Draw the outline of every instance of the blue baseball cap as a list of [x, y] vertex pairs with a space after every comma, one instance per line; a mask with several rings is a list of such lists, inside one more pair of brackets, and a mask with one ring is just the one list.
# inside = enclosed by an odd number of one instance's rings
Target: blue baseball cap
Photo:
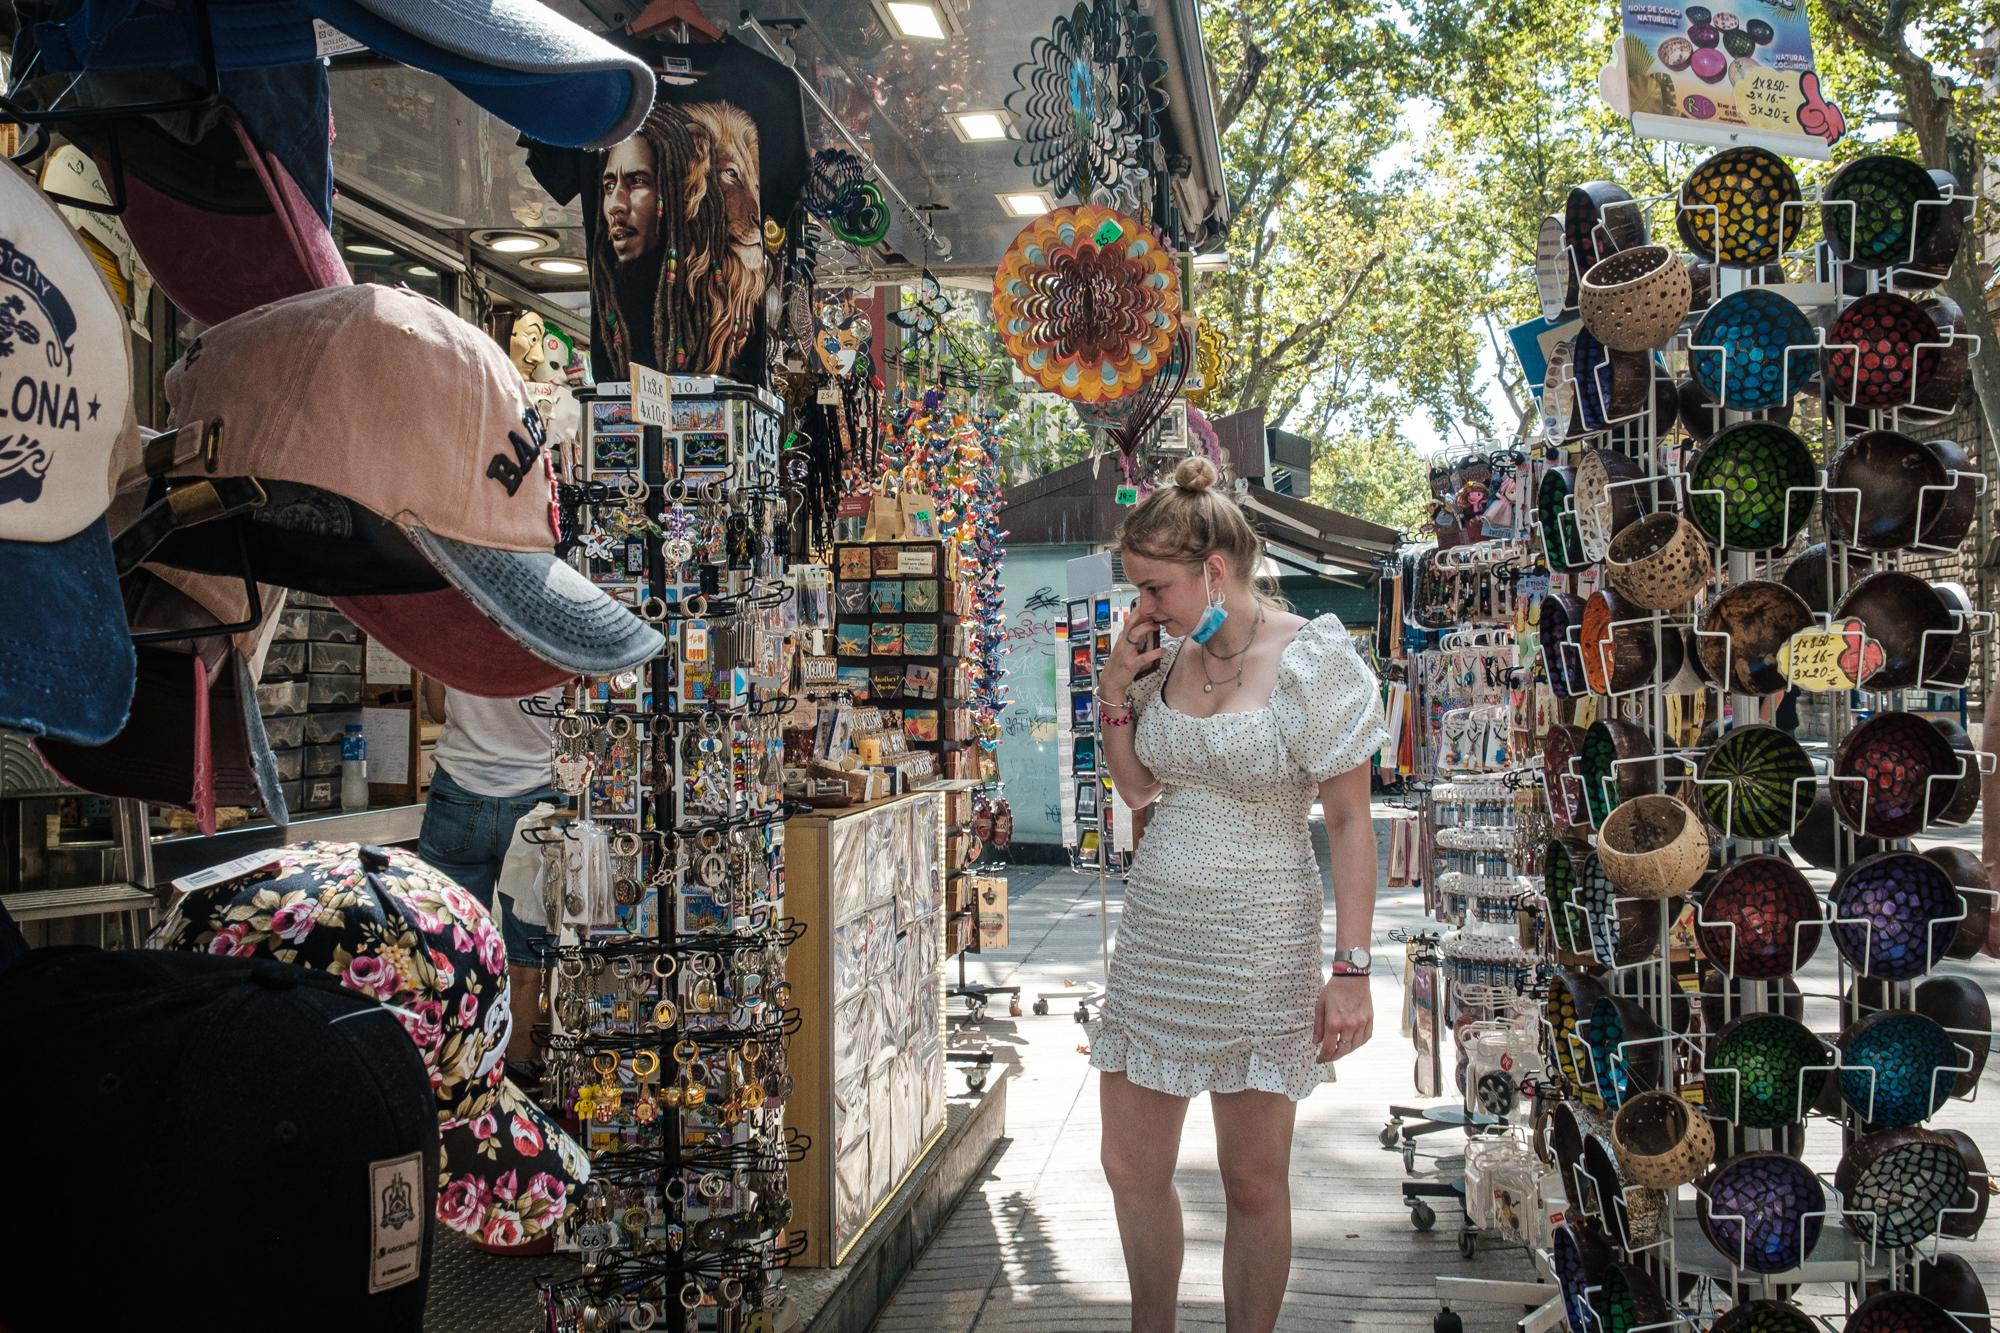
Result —
[[[216, 70], [226, 72], [296, 64], [362, 46], [403, 64], [440, 75], [500, 120], [541, 142], [563, 147], [604, 148], [635, 133], [652, 105], [657, 81], [645, 62], [533, 0], [210, 0], [205, 9]], [[32, 43], [47, 71], [185, 68], [204, 69], [203, 39], [192, 0], [86, 0], [66, 18], [32, 24]]]
[[127, 326], [96, 265], [58, 212], [27, 177], [9, 163], [0, 166], [0, 619], [9, 640], [0, 655], [0, 728], [88, 745], [106, 742], [123, 727], [134, 696], [136, 662], [105, 517], [122, 473], [139, 462]]

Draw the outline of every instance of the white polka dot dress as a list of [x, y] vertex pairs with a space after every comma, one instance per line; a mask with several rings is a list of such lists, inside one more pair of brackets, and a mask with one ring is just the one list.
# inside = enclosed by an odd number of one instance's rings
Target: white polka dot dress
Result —
[[1366, 761], [1387, 742], [1377, 683], [1339, 619], [1328, 614], [1303, 625], [1281, 655], [1277, 684], [1264, 708], [1203, 718], [1179, 713], [1160, 697], [1175, 649], [1133, 687], [1136, 756], [1163, 784], [1129, 871], [1101, 1017], [1090, 1026], [1092, 1066], [1124, 1073], [1138, 1085], [1179, 1096], [1258, 1089], [1300, 1100], [1333, 1076], [1333, 1065], [1318, 1062], [1312, 1036], [1315, 1001], [1324, 982], [1321, 933], [1323, 882], [1307, 824], [1319, 782]]

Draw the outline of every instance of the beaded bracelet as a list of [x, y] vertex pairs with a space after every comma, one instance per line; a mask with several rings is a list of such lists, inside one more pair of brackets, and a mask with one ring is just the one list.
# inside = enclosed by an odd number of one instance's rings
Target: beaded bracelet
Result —
[[1106, 715], [1104, 722], [1107, 727], [1115, 727], [1129, 725], [1133, 722], [1133, 714], [1129, 709], [1123, 715], [1119, 716]]

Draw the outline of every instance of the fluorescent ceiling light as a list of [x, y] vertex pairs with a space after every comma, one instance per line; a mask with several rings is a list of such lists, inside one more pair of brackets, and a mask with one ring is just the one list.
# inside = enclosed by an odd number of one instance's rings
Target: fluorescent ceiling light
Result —
[[1018, 218], [1034, 218], [1053, 210], [1054, 202], [1046, 192], [1034, 191], [1030, 192], [1004, 192], [996, 195], [1003, 209], [1010, 216]]
[[1198, 271], [1226, 270], [1231, 267], [1231, 255], [1226, 251], [1197, 254], [1192, 257], [1192, 267]]
[[409, 275], [421, 278], [433, 278], [439, 276], [436, 270], [424, 264], [411, 264], [407, 270]]
[[923, 0], [883, 0], [882, 8], [892, 29], [902, 38], [920, 40], [943, 41], [947, 36], [943, 18], [936, 6]]
[[479, 243], [499, 253], [522, 254], [554, 248], [554, 239], [530, 234], [529, 233], [496, 233], [480, 239]]
[[565, 258], [543, 258], [529, 261], [528, 266], [546, 274], [561, 275], [580, 275], [587, 271], [586, 263], [578, 260]]
[[956, 133], [961, 140], [970, 143], [998, 141], [1007, 138], [1008, 120], [1006, 112], [989, 110], [971, 110], [952, 114], [951, 118]]
[[350, 242], [343, 247], [350, 254], [373, 258], [393, 258], [396, 253], [393, 249], [370, 243]]

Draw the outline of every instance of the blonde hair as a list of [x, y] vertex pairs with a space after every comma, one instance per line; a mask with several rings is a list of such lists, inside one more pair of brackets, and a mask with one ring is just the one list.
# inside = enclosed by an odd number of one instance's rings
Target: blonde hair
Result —
[[1260, 599], [1273, 606], [1283, 607], [1271, 581], [1256, 577], [1263, 552], [1263, 542], [1230, 492], [1220, 489], [1224, 477], [1213, 462], [1198, 455], [1182, 460], [1174, 470], [1171, 484], [1158, 488], [1134, 509], [1120, 525], [1116, 538], [1120, 551], [1143, 558], [1199, 565], [1212, 554], [1221, 553], [1234, 576], [1250, 583]]

